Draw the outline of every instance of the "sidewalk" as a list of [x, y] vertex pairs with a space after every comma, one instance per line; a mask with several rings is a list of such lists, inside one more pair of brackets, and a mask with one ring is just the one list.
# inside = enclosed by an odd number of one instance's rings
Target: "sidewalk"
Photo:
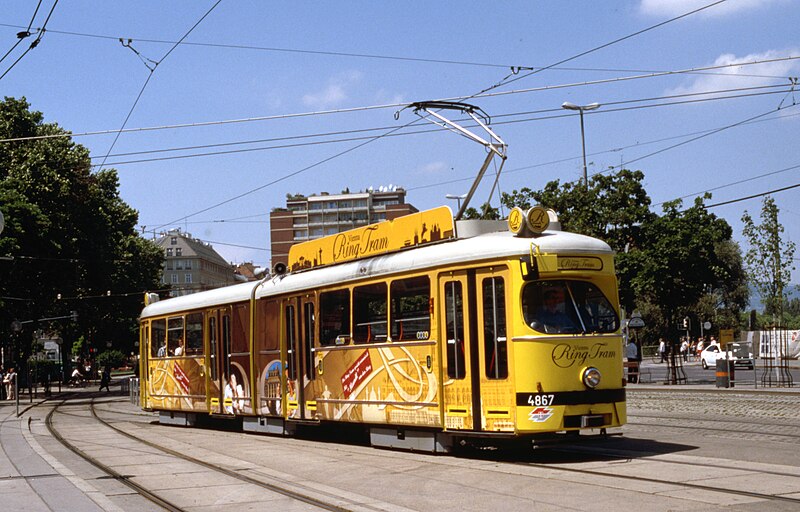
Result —
[[94, 511], [111, 510], [116, 507], [99, 506], [90, 496], [97, 494], [96, 490], [61, 464], [42, 448], [29, 429], [30, 417], [23, 412], [36, 407], [46, 401], [42, 396], [31, 403], [25, 395], [20, 401], [20, 418], [16, 417], [16, 401], [7, 400], [0, 402], [0, 446], [0, 493], [3, 497], [3, 507], [8, 510], [43, 511]]

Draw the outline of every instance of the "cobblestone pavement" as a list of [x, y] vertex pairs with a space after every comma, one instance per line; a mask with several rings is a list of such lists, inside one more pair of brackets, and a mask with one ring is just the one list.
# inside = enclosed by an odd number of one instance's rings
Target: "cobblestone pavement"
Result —
[[794, 424], [800, 424], [800, 392], [758, 392], [750, 391], [740, 392], [724, 389], [695, 390], [659, 389], [629, 389], [627, 394], [629, 415], [644, 414], [661, 414], [668, 417], [673, 415], [706, 417], [719, 416], [740, 418], [784, 420]]

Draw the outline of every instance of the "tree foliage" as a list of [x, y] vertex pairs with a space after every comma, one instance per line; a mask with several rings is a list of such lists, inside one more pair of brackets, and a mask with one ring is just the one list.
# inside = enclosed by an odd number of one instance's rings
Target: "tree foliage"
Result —
[[[0, 143], [0, 204], [6, 219], [6, 227], [0, 238], [0, 254], [14, 259], [0, 261], [0, 329], [15, 320], [32, 320], [57, 316], [69, 316], [71, 311], [78, 311], [78, 322], [58, 321], [54, 326], [29, 324], [35, 327], [57, 329], [70, 344], [79, 332], [85, 334], [90, 344], [112, 342], [128, 349], [133, 343], [136, 318], [141, 307], [141, 290], [158, 288], [163, 256], [155, 244], [138, 236], [135, 229], [139, 214], [120, 198], [118, 177], [114, 169], [92, 173], [88, 150], [72, 141], [67, 132], [54, 123], [44, 123], [42, 113], [31, 111], [25, 99], [6, 98], [0, 105], [0, 139], [15, 139], [33, 137], [37, 139]], [[23, 333], [17, 338], [24, 352], [27, 345]]]
[[743, 233], [750, 246], [745, 255], [745, 268], [750, 279], [760, 293], [767, 314], [775, 316], [778, 321], [782, 320], [784, 303], [787, 299], [786, 290], [790, 282], [792, 272], [795, 268], [793, 261], [795, 250], [794, 242], [782, 240], [784, 229], [778, 218], [779, 211], [773, 198], [767, 196], [763, 199], [761, 214], [761, 224], [757, 225], [746, 210], [741, 218], [744, 224]]

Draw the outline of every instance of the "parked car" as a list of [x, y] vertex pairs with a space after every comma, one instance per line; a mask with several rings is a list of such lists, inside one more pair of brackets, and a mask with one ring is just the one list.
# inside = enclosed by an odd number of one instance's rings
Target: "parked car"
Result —
[[743, 367], [749, 369], [754, 369], [754, 361], [752, 355], [748, 350], [749, 345], [744, 344], [732, 343], [730, 351], [723, 351], [720, 346], [716, 344], [710, 345], [701, 351], [700, 358], [703, 369], [716, 368], [716, 361], [719, 359], [725, 360], [727, 359], [733, 362], [734, 367]]

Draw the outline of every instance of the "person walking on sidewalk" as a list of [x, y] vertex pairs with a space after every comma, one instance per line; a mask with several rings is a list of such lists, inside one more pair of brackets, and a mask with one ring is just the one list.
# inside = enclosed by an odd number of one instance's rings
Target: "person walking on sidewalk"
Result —
[[105, 387], [108, 393], [110, 391], [109, 385], [111, 380], [110, 369], [109, 367], [105, 367], [102, 373], [99, 391], [101, 391]]
[[16, 396], [16, 388], [15, 383], [16, 375], [15, 370], [12, 366], [8, 371], [3, 378], [3, 382], [6, 392], [6, 400], [14, 400]]

